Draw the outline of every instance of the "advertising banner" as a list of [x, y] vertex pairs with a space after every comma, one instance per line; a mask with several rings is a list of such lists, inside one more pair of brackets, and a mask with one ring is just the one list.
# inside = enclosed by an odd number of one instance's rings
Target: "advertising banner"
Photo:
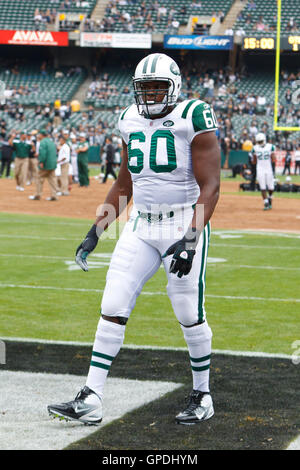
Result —
[[61, 32], [39, 31], [15, 30], [0, 30], [0, 44], [21, 45], [26, 45], [57, 46], [68, 46], [69, 42], [67, 32]]
[[233, 36], [210, 36], [188, 35], [164, 35], [164, 48], [169, 49], [183, 49], [206, 50], [231, 50], [233, 47]]
[[152, 39], [151, 34], [141, 34], [119, 33], [94, 33], [85, 32], [80, 34], [80, 47], [91, 47], [132, 48], [150, 49], [152, 45]]

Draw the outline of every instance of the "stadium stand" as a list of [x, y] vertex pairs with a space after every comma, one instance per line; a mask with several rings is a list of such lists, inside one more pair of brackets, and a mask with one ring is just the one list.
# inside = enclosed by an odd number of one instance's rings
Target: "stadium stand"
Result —
[[90, 15], [97, 1], [97, 0], [82, 1], [72, 0], [33, 0], [29, 1], [17, 0], [1, 0], [0, 19], [0, 29], [44, 30], [48, 28], [53, 29], [52, 25], [54, 24], [57, 13], [81, 13], [86, 16]]
[[[253, 34], [254, 31], [256, 36], [262, 36], [267, 34], [272, 37], [276, 37], [277, 17], [277, 3], [272, 0], [248, 0], [248, 1], [238, 17], [233, 29], [235, 31], [243, 31], [245, 35]], [[281, 19], [281, 31], [294, 32], [300, 31], [300, 15], [297, 0], [283, 0], [282, 4]]]
[[65, 101], [69, 101], [85, 78], [86, 74], [85, 70], [80, 67], [62, 67], [58, 70], [48, 67], [45, 61], [41, 64], [19, 65], [14, 65], [11, 67], [4, 66], [0, 67], [0, 79], [6, 83], [6, 88], [13, 91], [12, 99], [14, 102], [25, 105], [44, 105], [48, 103], [53, 103], [55, 99], [63, 97]]
[[[277, 136], [273, 129], [274, 85], [273, 71], [261, 71], [259, 75], [253, 70], [233, 73], [229, 70], [208, 68], [201, 70], [185, 69], [183, 79], [181, 99], [200, 98], [212, 103], [219, 118], [222, 138], [228, 137], [234, 147], [236, 138], [238, 149], [242, 147], [243, 132], [247, 129], [247, 136], [252, 140], [256, 132], [264, 130], [272, 140], [276, 142]], [[58, 71], [51, 69], [42, 75], [40, 65], [30, 65], [17, 67], [17, 74], [13, 67], [9, 72], [4, 66], [0, 72], [0, 80], [6, 80], [7, 88], [15, 91], [1, 113], [0, 117], [6, 119], [8, 132], [13, 128], [33, 130], [39, 128], [54, 118], [54, 103], [56, 99], [62, 99], [63, 103], [70, 102], [78, 88], [87, 75], [83, 68], [63, 68]], [[75, 112], [63, 120], [57, 128], [59, 130], [65, 127], [71, 130], [82, 124], [86, 127], [96, 127], [100, 120], [107, 132], [116, 132], [117, 119], [120, 111], [133, 102], [133, 97], [131, 81], [132, 70], [109, 64], [101, 70], [90, 84], [84, 102], [84, 108], [79, 112]], [[279, 116], [279, 121], [292, 120], [291, 125], [299, 125], [300, 113], [298, 109], [287, 101], [286, 95], [295, 80], [299, 79], [300, 73], [293, 73], [283, 69], [281, 78]], [[293, 133], [286, 138], [293, 141], [300, 133]], [[51, 110], [50, 115], [45, 117], [44, 109], [48, 105]], [[88, 110], [92, 110], [91, 117]], [[230, 126], [225, 123], [229, 120]], [[19, 112], [20, 106], [23, 111]]]
[[84, 30], [89, 31], [118, 32], [130, 32], [143, 33], [147, 32], [158, 33], [173, 33], [177, 31], [179, 27], [187, 25], [190, 16], [207, 16], [212, 18], [212, 23], [217, 18], [223, 19], [232, 4], [232, 0], [207, 0], [203, 1], [193, 0], [188, 0], [184, 2], [180, 0], [171, 0], [167, 3], [163, 0], [146, 0], [139, 2], [132, 0], [112, 0], [108, 4], [105, 10], [105, 15], [101, 21], [95, 22], [91, 19], [86, 19], [84, 23]]
[[[55, 68], [47, 62], [3, 60], [0, 65], [0, 79], [13, 94], [0, 109], [0, 119], [5, 121], [7, 133], [15, 129], [31, 131], [48, 125], [55, 133], [65, 128], [70, 131], [103, 129], [106, 133], [117, 132], [117, 122], [120, 111], [133, 102], [132, 81], [132, 61], [128, 57], [122, 62], [108, 54], [105, 61], [91, 77], [86, 69], [77, 65]], [[228, 63], [224, 66], [217, 60], [195, 62], [193, 54], [178, 54], [183, 77], [181, 99], [200, 98], [212, 104], [219, 119], [220, 129], [220, 142], [225, 142], [233, 149], [243, 149], [244, 140], [253, 140], [256, 132], [265, 131], [269, 139], [284, 148], [287, 142], [293, 142], [300, 138], [300, 132], [282, 134], [273, 131], [274, 99], [274, 65], [262, 67], [257, 63], [240, 65], [233, 73]], [[234, 0], [219, 1], [171, 0], [168, 4], [167, 12], [163, 0], [137, 2], [133, 0], [110, 0], [106, 7], [106, 17], [111, 19], [111, 23], [92, 21], [92, 13], [97, 0], [86, 2], [66, 0], [34, 0], [29, 3], [19, 0], [3, 0], [0, 15], [0, 28], [36, 29], [47, 25], [48, 20], [42, 20], [41, 25], [34, 18], [39, 11], [44, 19], [49, 9], [52, 19], [59, 13], [85, 13], [84, 29], [89, 30], [129, 32], [128, 24], [132, 24], [133, 32], [146, 32], [149, 25], [149, 32], [164, 33], [174, 31], [174, 21], [179, 23], [178, 27], [186, 25], [191, 15], [216, 17], [223, 21]], [[291, 101], [291, 91], [294, 82], [300, 79], [300, 72], [295, 63], [294, 67], [281, 68], [278, 122], [300, 127], [300, 111]], [[273, 18], [276, 13], [276, 3], [249, 0], [245, 5], [234, 26], [234, 30], [245, 27], [249, 33], [265, 11], [264, 18]], [[69, 106], [80, 86], [85, 82], [88, 77], [85, 94], [80, 111], [70, 111], [55, 121], [54, 101], [60, 99], [63, 106]], [[289, 22], [291, 10], [294, 15], [294, 29], [298, 24], [295, 3], [291, 0], [284, 0], [287, 7], [284, 11], [284, 21]], [[251, 12], [251, 22], [248, 16]]]

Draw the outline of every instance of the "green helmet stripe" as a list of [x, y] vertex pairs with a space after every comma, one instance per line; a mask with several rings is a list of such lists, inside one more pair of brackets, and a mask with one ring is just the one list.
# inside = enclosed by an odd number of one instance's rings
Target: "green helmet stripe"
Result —
[[149, 57], [147, 57], [144, 63], [142, 73], [146, 73], [149, 60]]
[[151, 67], [151, 73], [155, 73], [156, 66], [159, 56], [159, 54], [155, 54]]

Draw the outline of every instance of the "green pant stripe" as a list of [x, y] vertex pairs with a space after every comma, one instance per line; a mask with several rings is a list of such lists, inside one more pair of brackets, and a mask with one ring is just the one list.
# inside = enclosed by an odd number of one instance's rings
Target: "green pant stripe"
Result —
[[200, 367], [196, 367], [192, 366], [191, 367], [193, 371], [200, 372], [206, 370], [208, 370], [210, 368], [210, 364], [208, 364], [208, 365]]
[[211, 354], [208, 355], [203, 357], [198, 358], [194, 358], [190, 357], [190, 361], [193, 362], [197, 362], [195, 363], [202, 362], [203, 362], [210, 359], [211, 358]]
[[115, 358], [113, 356], [105, 355], [107, 354], [100, 353], [96, 351], [92, 351], [92, 355], [96, 357], [98, 357], [111, 361]]
[[90, 365], [100, 368], [107, 370], [111, 369], [110, 368], [110, 365], [103, 364], [99, 362], [91, 361]]
[[205, 270], [207, 251], [207, 227], [205, 227], [203, 231], [202, 257], [201, 262], [201, 266], [199, 278], [198, 291], [198, 320], [199, 322], [203, 321], [204, 312], [203, 310], [204, 304], [204, 297], [205, 275]]

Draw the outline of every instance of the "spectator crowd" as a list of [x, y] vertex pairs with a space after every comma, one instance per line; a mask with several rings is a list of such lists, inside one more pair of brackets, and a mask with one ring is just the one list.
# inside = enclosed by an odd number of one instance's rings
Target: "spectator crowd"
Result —
[[[90, 71], [92, 79], [87, 91], [86, 101], [90, 105], [78, 114], [78, 102], [61, 101], [58, 97], [53, 103], [31, 106], [30, 115], [33, 123], [42, 123], [34, 132], [25, 132], [28, 113], [26, 106], [18, 102], [19, 98], [38, 89], [38, 84], [21, 85], [12, 89], [11, 96], [0, 107], [0, 134], [3, 142], [9, 143], [12, 152], [17, 153], [11, 137], [23, 142], [24, 137], [18, 129], [25, 133], [28, 142], [34, 141], [29, 152], [27, 173], [21, 179], [17, 186], [25, 189], [26, 185], [37, 178], [29, 176], [36, 170], [32, 170], [33, 155], [38, 159], [39, 128], [43, 127], [48, 137], [54, 141], [58, 155], [62, 143], [61, 139], [67, 136], [66, 145], [70, 147], [70, 156], [73, 151], [73, 166], [70, 157], [69, 166], [73, 172], [68, 174], [69, 184], [79, 183], [83, 187], [88, 180], [87, 171], [87, 161], [79, 164], [75, 148], [84, 138], [87, 142], [88, 148], [96, 146], [103, 149], [107, 138], [115, 129], [117, 118], [122, 108], [118, 105], [110, 108], [114, 123], [108, 123], [103, 117], [103, 110], [107, 110], [106, 105], [110, 97], [116, 97], [116, 103], [120, 97], [128, 97], [128, 104], [134, 102], [133, 92], [130, 83], [130, 72], [127, 63], [120, 61], [117, 72], [129, 77], [120, 86], [110, 69], [93, 66]], [[216, 68], [210, 66], [205, 61], [191, 62], [182, 53], [177, 60], [182, 71], [183, 79], [181, 99], [200, 98], [210, 103], [214, 108], [219, 124], [218, 136], [221, 148], [225, 154], [230, 150], [239, 150], [250, 151], [255, 141], [255, 137], [258, 132], [265, 132], [268, 142], [273, 142], [277, 149], [292, 151], [297, 149], [299, 144], [298, 136], [291, 140], [292, 135], [281, 132], [273, 132], [272, 123], [274, 108], [273, 99], [261, 90], [257, 93], [254, 86], [241, 86], [241, 84], [250, 83], [252, 75], [246, 67], [233, 71], [227, 66]], [[294, 102], [293, 93], [294, 86], [300, 78], [300, 70], [289, 71], [283, 68], [281, 72], [280, 83], [282, 91], [278, 108], [278, 122], [300, 127], [300, 107]], [[1, 174], [9, 177], [11, 158], [6, 157], [11, 151], [5, 148], [5, 159], [2, 158]], [[81, 67], [70, 67], [66, 73], [70, 76], [79, 72]], [[120, 164], [120, 152], [116, 150], [113, 165]], [[14, 65], [9, 72], [19, 74], [18, 66]], [[94, 106], [96, 101], [103, 103], [100, 109]], [[119, 146], [118, 138], [114, 136], [114, 145]], [[45, 63], [41, 63], [40, 75], [42, 75]], [[108, 172], [114, 177], [113, 170], [112, 165]], [[79, 175], [83, 172], [84, 176], [80, 183]], [[64, 190], [56, 192], [64, 194], [68, 191]], [[239, 121], [245, 122], [243, 127]], [[55, 74], [61, 74], [58, 69]], [[107, 152], [102, 152], [100, 158]], [[101, 173], [105, 173], [103, 167]]]
[[35, 185], [35, 194], [29, 196], [29, 200], [40, 200], [42, 196], [44, 183], [47, 179], [50, 189], [50, 195], [46, 200], [55, 202], [61, 196], [69, 196], [74, 184], [84, 188], [90, 185], [88, 161], [89, 150], [91, 146], [96, 146], [99, 151], [99, 160], [101, 164], [101, 170], [98, 177], [101, 183], [106, 183], [109, 174], [116, 179], [116, 173], [121, 162], [121, 140], [114, 134], [106, 134], [101, 126], [96, 128], [89, 128], [86, 133], [82, 124], [76, 129], [63, 129], [59, 132], [50, 124], [41, 129], [28, 132], [24, 130], [19, 131], [14, 129], [9, 133], [5, 133], [6, 122], [2, 119], [1, 124], [0, 150], [2, 155], [0, 170], [0, 177], [11, 178], [10, 174], [12, 163], [14, 168], [14, 176], [16, 183], [16, 190], [22, 192], [30, 185]]
[[[153, 33], [160, 25], [162, 21], [164, 25], [164, 32], [173, 34], [177, 32], [180, 25], [178, 19], [185, 10], [185, 6], [175, 9], [173, 5], [169, 8], [155, 0], [151, 2], [132, 0], [110, 0], [105, 9], [105, 13], [102, 20], [95, 20], [88, 17], [84, 19], [83, 26], [83, 31], [90, 32], [120, 32], [133, 33], [139, 30], [139, 27], [142, 23], [142, 33]], [[136, 7], [133, 14], [122, 7], [127, 5], [133, 5]]]

